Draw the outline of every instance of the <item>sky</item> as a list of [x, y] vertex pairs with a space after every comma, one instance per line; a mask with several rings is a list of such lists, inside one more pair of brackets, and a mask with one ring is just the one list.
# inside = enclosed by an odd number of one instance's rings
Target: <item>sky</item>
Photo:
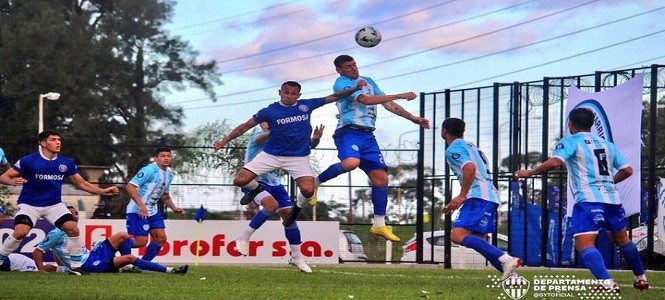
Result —
[[[234, 126], [245, 121], [261, 108], [278, 100], [278, 89], [282, 82], [294, 79], [303, 85], [301, 98], [321, 97], [332, 93], [332, 85], [337, 76], [332, 62], [337, 55], [346, 54], [354, 57], [360, 69], [361, 76], [370, 76], [386, 94], [412, 91], [417, 93], [486, 86], [496, 82], [533, 81], [548, 77], [589, 74], [595, 72], [665, 63], [665, 49], [662, 42], [665, 36], [665, 2], [656, 0], [443, 0], [402, 1], [388, 0], [287, 0], [279, 1], [231, 0], [225, 1], [209, 0], [181, 1], [175, 5], [172, 23], [165, 27], [173, 35], [179, 36], [200, 53], [199, 61], [217, 60], [223, 84], [216, 87], [217, 97], [215, 103], [198, 90], [190, 89], [166, 96], [165, 104], [183, 107], [186, 116], [184, 130], [191, 130], [206, 123], [225, 119]], [[417, 126], [380, 108], [376, 133], [380, 146], [389, 148], [417, 140]], [[331, 136], [336, 124], [334, 104], [315, 110], [311, 123], [327, 126], [320, 147], [334, 147]], [[354, 32], [365, 26], [373, 26], [381, 32], [383, 39], [375, 48], [362, 48], [355, 43]], [[414, 114], [418, 112], [418, 101], [407, 102], [402, 99], [399, 103]]]

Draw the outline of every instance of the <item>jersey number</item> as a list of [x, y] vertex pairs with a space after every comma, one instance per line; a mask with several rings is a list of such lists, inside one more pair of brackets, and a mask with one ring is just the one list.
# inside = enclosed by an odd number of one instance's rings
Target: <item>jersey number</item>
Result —
[[608, 176], [610, 175], [608, 166], [607, 155], [605, 149], [594, 149], [594, 155], [595, 155], [598, 162], [599, 174], [604, 176]]

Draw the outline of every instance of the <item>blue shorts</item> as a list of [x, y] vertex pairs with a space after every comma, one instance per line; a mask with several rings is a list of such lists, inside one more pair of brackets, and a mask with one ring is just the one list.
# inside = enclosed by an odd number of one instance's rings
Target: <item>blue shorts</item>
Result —
[[[284, 186], [280, 184], [275, 186], [266, 184], [265, 182], [259, 181], [257, 182], [263, 186], [266, 191], [275, 199], [278, 204], [278, 208], [292, 207], [292, 202], [289, 195]], [[243, 187], [241, 190], [245, 195], [250, 191]]]
[[625, 212], [622, 205], [602, 203], [586, 202], [575, 203], [574, 208], [573, 207], [571, 230], [573, 236], [584, 233], [590, 233], [597, 232], [602, 229], [609, 231], [613, 234], [627, 228], [627, 221], [625, 217]]
[[373, 133], [368, 131], [364, 131], [345, 127], [343, 127], [336, 130], [333, 136], [336, 147], [338, 150], [338, 158], [341, 160], [351, 157], [360, 159], [360, 169], [366, 173], [378, 169], [388, 170], [377, 142]]
[[83, 270], [92, 273], [111, 273], [118, 272], [118, 270], [113, 263], [116, 251], [113, 247], [108, 239], [103, 242], [96, 245], [90, 252], [88, 257], [82, 266]]
[[130, 213], [126, 214], [126, 223], [127, 231], [130, 235], [137, 236], [148, 236], [150, 231], [154, 229], [161, 228], [165, 228], [164, 217], [158, 211], [158, 213], [145, 219], [140, 217], [137, 213]]
[[498, 204], [493, 202], [478, 198], [467, 198], [460, 209], [457, 217], [453, 222], [453, 226], [467, 229], [476, 233], [485, 234], [494, 232], [496, 228], [496, 215]]

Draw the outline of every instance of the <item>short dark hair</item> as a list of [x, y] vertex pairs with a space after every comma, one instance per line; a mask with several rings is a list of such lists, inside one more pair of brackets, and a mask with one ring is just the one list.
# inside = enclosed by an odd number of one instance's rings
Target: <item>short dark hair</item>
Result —
[[300, 89], [301, 91], [301, 86], [298, 82], [294, 81], [285, 81], [281, 86], [282, 90], [285, 86], [297, 87], [299, 91]]
[[167, 147], [157, 147], [154, 152], [154, 157], [156, 157], [162, 152], [166, 152], [171, 153], [171, 149]]
[[584, 108], [574, 108], [569, 114], [569, 120], [575, 128], [582, 130], [590, 130], [594, 122], [595, 114], [590, 109]]
[[38, 134], [38, 141], [40, 142], [45, 141], [47, 140], [49, 136], [53, 136], [54, 135], [60, 137], [61, 137], [61, 134], [58, 132], [54, 130], [44, 130]]
[[67, 205], [66, 207], [69, 209], [77, 209], [72, 205]]
[[340, 55], [334, 59], [334, 66], [337, 68], [341, 67], [342, 64], [349, 61], [353, 61], [354, 59], [354, 58], [348, 55], [344, 54], [345, 55]]
[[447, 130], [447, 132], [456, 137], [462, 137], [465, 130], [465, 122], [462, 120], [458, 118], [449, 118], [445, 120], [444, 120], [442, 124], [442, 128]]

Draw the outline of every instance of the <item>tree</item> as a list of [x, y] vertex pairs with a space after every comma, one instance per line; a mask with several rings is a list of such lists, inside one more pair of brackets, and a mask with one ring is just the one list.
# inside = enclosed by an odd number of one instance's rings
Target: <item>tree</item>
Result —
[[2, 136], [9, 153], [27, 153], [35, 150], [36, 98], [41, 92], [56, 91], [63, 95], [58, 103], [47, 103], [48, 113], [44, 119], [45, 127], [62, 131], [67, 141], [65, 146], [79, 149], [75, 156], [79, 163], [112, 166], [109, 177], [125, 181], [149, 160], [153, 147], [159, 145], [183, 146], [185, 137], [180, 131], [183, 109], [163, 105], [162, 98], [166, 93], [191, 86], [204, 90], [214, 102], [214, 86], [221, 83], [215, 61], [200, 63], [196, 61], [198, 53], [178, 37], [171, 37], [162, 27], [171, 17], [174, 1], [166, 0], [133, 1], [129, 0], [58, 0], [13, 1], [7, 10], [9, 14], [0, 14], [0, 96], [1, 100], [0, 117], [5, 127], [15, 129], [11, 132], [3, 132]]

